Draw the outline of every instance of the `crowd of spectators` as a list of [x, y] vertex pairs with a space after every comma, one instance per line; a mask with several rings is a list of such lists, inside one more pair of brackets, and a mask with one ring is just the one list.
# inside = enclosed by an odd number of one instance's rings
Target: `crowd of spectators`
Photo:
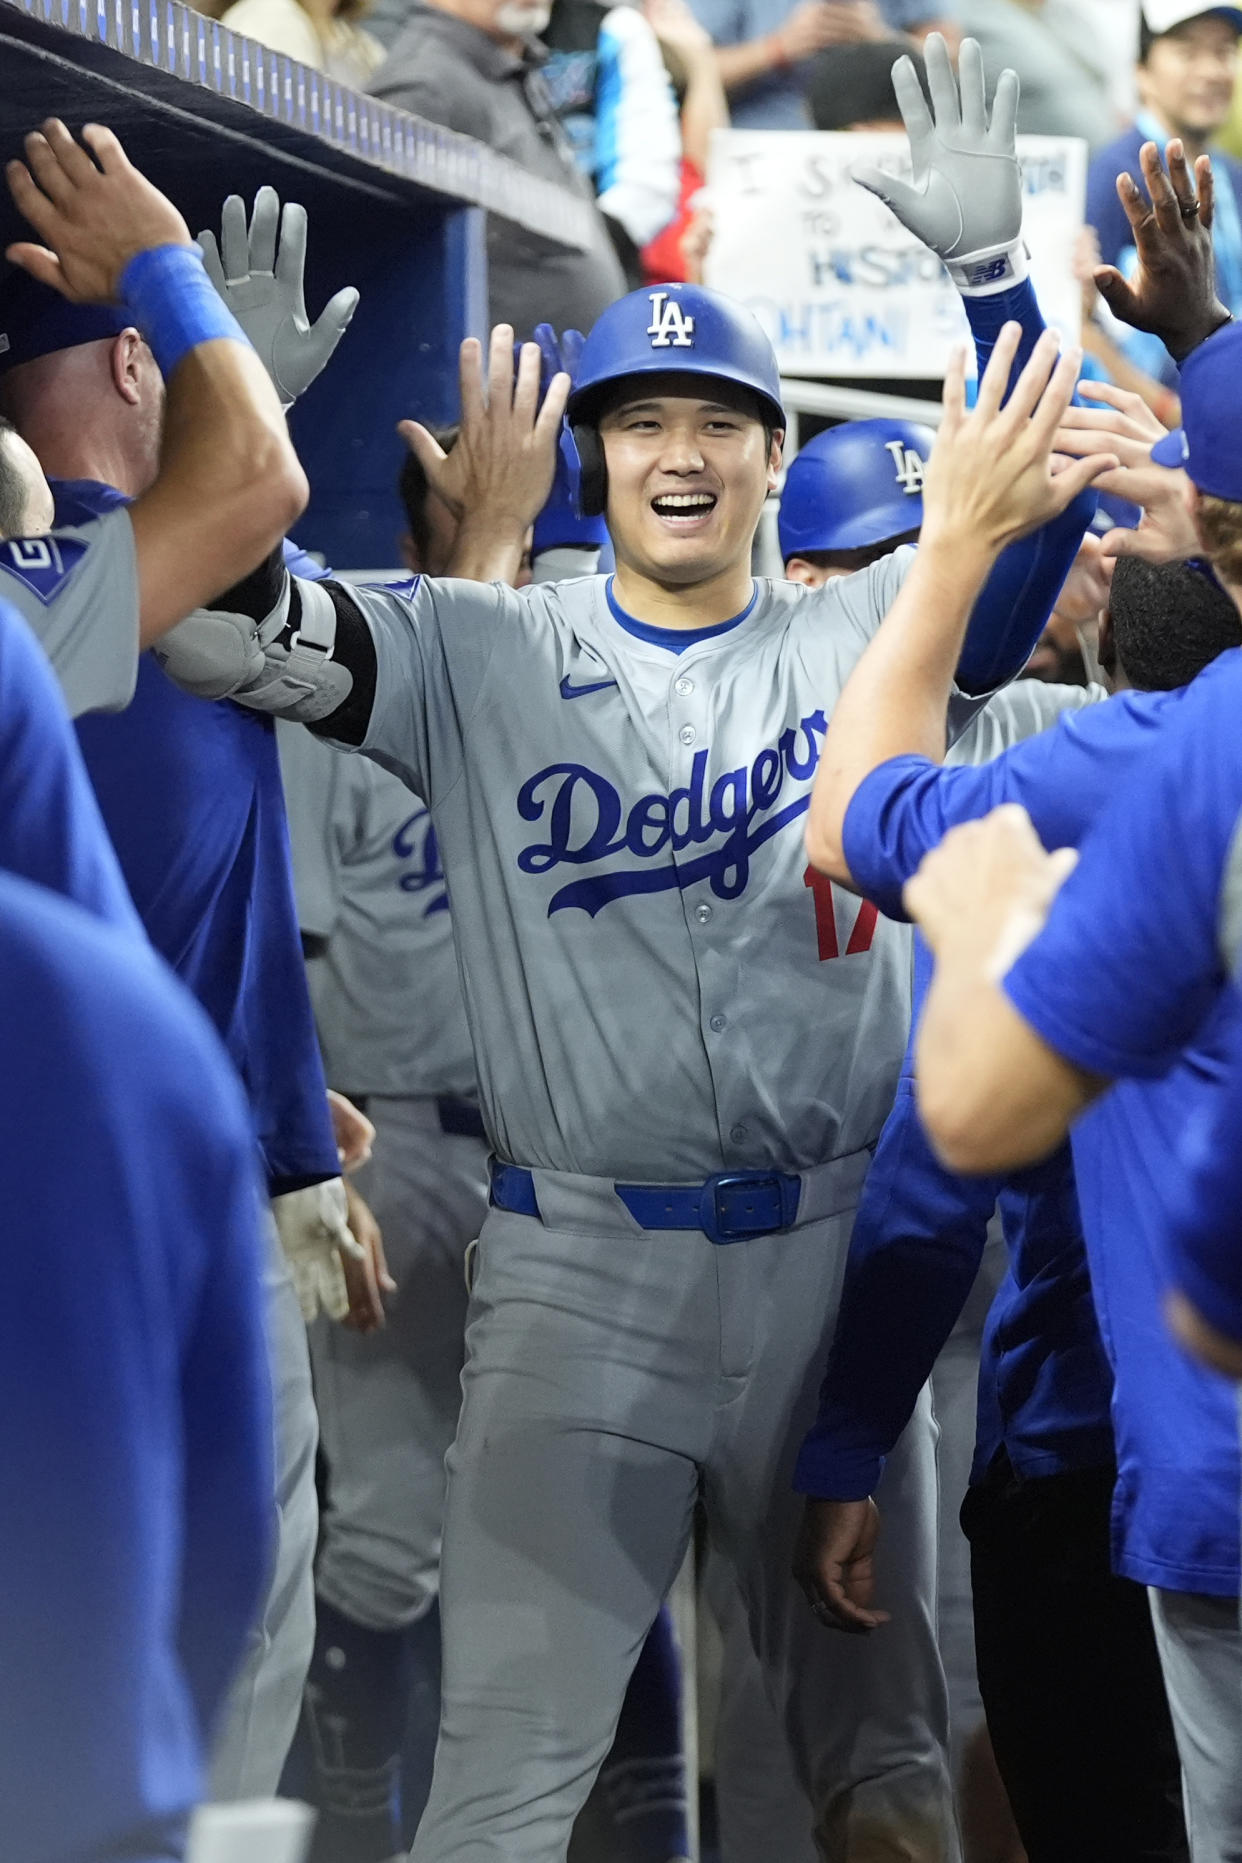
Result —
[[1222, 299], [1242, 309], [1242, 166], [1242, 104], [1235, 85], [1238, 34], [1226, 10], [1152, 0], [1146, 12], [1133, 0], [711, 0], [371, 0], [236, 0], [221, 17], [239, 31], [422, 117], [478, 138], [527, 169], [597, 204], [597, 235], [589, 251], [553, 250], [494, 220], [489, 229], [489, 311], [527, 337], [552, 306], [557, 324], [586, 329], [606, 304], [639, 282], [702, 278], [714, 224], [708, 179], [713, 131], [730, 127], [751, 130], [861, 130], [894, 127], [891, 71], [905, 54], [922, 74], [921, 46], [934, 30], [955, 47], [965, 33], [979, 40], [990, 84], [1008, 66], [1021, 77], [1020, 132], [1084, 138], [1092, 152], [1083, 238], [1076, 261], [1084, 287], [1084, 343], [1099, 373], [1141, 393], [1165, 420], [1176, 419], [1175, 371], [1155, 339], [1114, 321], [1092, 282], [1099, 264], [1132, 268], [1135, 254], [1115, 188], [1118, 171], [1137, 177], [1141, 142], [1180, 135], [1192, 157], [1211, 149], [1216, 171], [1215, 241]]

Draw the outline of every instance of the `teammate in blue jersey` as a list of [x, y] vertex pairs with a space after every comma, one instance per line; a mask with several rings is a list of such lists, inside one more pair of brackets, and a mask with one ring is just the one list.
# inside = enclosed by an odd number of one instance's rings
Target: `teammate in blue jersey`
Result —
[[[1210, 1371], [1191, 1365], [1165, 1337], [1161, 1298], [1167, 1281], [1170, 1196], [1182, 1167], [1176, 1137], [1221, 1088], [1236, 1005], [1222, 965], [1216, 925], [1224, 870], [1242, 803], [1242, 770], [1236, 735], [1242, 671], [1233, 656], [1192, 690], [1143, 772], [1104, 810], [1083, 843], [1080, 867], [1047, 914], [1062, 863], [1046, 855], [1016, 810], [960, 829], [906, 890], [937, 954], [938, 967], [919, 1045], [929, 1127], [965, 1165], [978, 1153], [1022, 1156], [1074, 1107], [1074, 1148], [1096, 1289], [1117, 1366], [1118, 1394], [1149, 1410], [1136, 1469], [1123, 1469], [1117, 1503], [1132, 1506], [1125, 1557], [1135, 1576], [1146, 1578], [1186, 1774], [1192, 1852], [1221, 1858], [1236, 1854], [1242, 1823], [1236, 1768], [1242, 1652], [1236, 1586], [1223, 1583], [1237, 1548], [1239, 1470], [1234, 1389]], [[996, 1062], [982, 1071], [991, 1087], [1030, 1060], [1036, 1101], [1008, 1088], [1002, 1110], [980, 1118], [977, 1103], [944, 1120], [946, 1057], [954, 1071], [946, 1090], [956, 1097], [961, 1056], [981, 1054], [981, 1035]], [[955, 920], [959, 908], [976, 909], [986, 887], [992, 902], [965, 938]], [[959, 1119], [979, 1122], [968, 1146], [953, 1137]], [[963, 886], [962, 859], [973, 861], [979, 890]], [[994, 938], [1016, 906], [1007, 952]], [[955, 1028], [945, 1044], [945, 1011], [951, 1006]], [[1181, 1540], [1177, 1563], [1167, 1556], [1173, 1538]], [[997, 981], [983, 982], [980, 953]]]
[[[909, 1049], [895, 1105], [880, 1138], [851, 1239], [840, 1315], [818, 1417], [800, 1453], [794, 1483], [809, 1499], [798, 1558], [799, 1576], [827, 1620], [853, 1630], [874, 1628], [876, 1615], [852, 1603], [837, 1556], [854, 1554], [867, 1501], [976, 1280], [997, 1199], [1012, 1264], [987, 1318], [979, 1380], [978, 1436], [964, 1521], [970, 1533], [979, 1671], [988, 1724], [1028, 1857], [1050, 1859], [1185, 1855], [1179, 1764], [1145, 1600], [1137, 1587], [1110, 1574], [1108, 1516], [1115, 1471], [1109, 1404], [1112, 1381], [1092, 1309], [1072, 1167], [1066, 1150], [1013, 1180], [961, 1178], [936, 1161], [916, 1117]], [[931, 431], [874, 420], [840, 427], [812, 442], [789, 469], [778, 526], [786, 563], [807, 580], [861, 565], [883, 549], [886, 532], [918, 532]], [[1238, 617], [1227, 597], [1205, 578], [1128, 559], [1116, 580], [1116, 616], [1101, 647], [1110, 664], [1133, 643], [1137, 683], [1174, 686], [1210, 656], [1239, 639]], [[1174, 605], [1188, 591], [1198, 599], [1200, 626], [1181, 652], [1168, 645]], [[915, 1015], [930, 975], [930, 955], [915, 944]], [[1080, 1675], [1067, 1687], [1079, 1651], [1089, 1650]], [[1050, 1566], [1047, 1547], [1055, 1536], [1062, 1550]]]
[[[147, 935], [208, 1012], [243, 1082], [270, 1195], [280, 1198], [337, 1178], [340, 1167], [301, 963], [275, 739], [270, 721], [180, 693], [146, 654], [127, 711], [79, 720], [79, 741], [113, 846]], [[164, 389], [160, 371], [130, 330], [101, 335], [96, 314], [65, 304], [29, 280], [20, 297], [9, 299], [5, 384], [27, 440], [56, 481], [56, 530], [86, 533], [147, 492], [157, 477]], [[302, 1317], [287, 1270], [273, 1239], [265, 1272], [280, 1428], [280, 1463], [274, 1500], [279, 1524], [278, 1554], [269, 1596], [213, 1756], [212, 1791], [218, 1798], [258, 1796], [274, 1791], [296, 1722], [313, 1633], [311, 1566], [317, 1525], [313, 1481], [316, 1432]], [[49, 324], [61, 347], [46, 349]], [[67, 565], [70, 580], [81, 573], [82, 561]], [[276, 1206], [284, 1238], [287, 1205]], [[321, 1249], [334, 1248], [326, 1229]]]
[[[1179, 1765], [1145, 1599], [1134, 1584], [1110, 1572], [1110, 1508], [1116, 1472], [1110, 1413], [1112, 1378], [1095, 1319], [1074, 1182], [1065, 1150], [1009, 1179], [959, 1177], [936, 1160], [916, 1115], [911, 1044], [893, 1112], [881, 1137], [851, 1241], [841, 1313], [815, 1427], [801, 1451], [795, 1484], [809, 1495], [842, 1499], [809, 1504], [800, 1561], [809, 1587], [852, 1625], [874, 1622], [844, 1595], [837, 1553], [851, 1554], [889, 1446], [896, 1441], [978, 1271], [988, 1217], [998, 1195], [1012, 1265], [989, 1314], [980, 1377], [977, 1450], [962, 1522], [970, 1538], [980, 1680], [992, 1739], [1031, 1859], [1185, 1854]], [[1212, 579], [1184, 565], [1154, 567], [1133, 556], [1117, 562], [1101, 652], [1123, 680], [1149, 690], [1176, 686], [1240, 640], [1238, 612]], [[930, 976], [930, 956], [916, 941], [916, 1017]]]
[[0, 984], [5, 1032], [0, 1101], [8, 1154], [0, 1327], [0, 1478], [8, 1501], [0, 1543], [0, 1785], [4, 1853], [25, 1863], [162, 1863], [182, 1856], [187, 1815], [203, 1793], [205, 1753], [267, 1577], [272, 1476], [270, 1393], [259, 1289], [259, 1193], [246, 1110], [218, 1041], [202, 1016], [132, 931], [53, 894], [8, 874], [0, 878]]
[[[1116, 1570], [1151, 1585], [1162, 1660], [1186, 1775], [1194, 1854], [1228, 1855], [1238, 1827], [1235, 1769], [1199, 1728], [1203, 1693], [1239, 1660], [1232, 1623], [1238, 1588], [1238, 1462], [1231, 1393], [1177, 1351], [1159, 1318], [1165, 1272], [1160, 1237], [1165, 1187], [1176, 1170], [1169, 1137], [1215, 1070], [1213, 1050], [1219, 1030], [1195, 1027], [1196, 1048], [1178, 1059], [1166, 1027], [1161, 1078], [1116, 1090], [1076, 1132], [1074, 1150], [1095, 1301], [1115, 1377], [1114, 1418], [1120, 1472], [1113, 1509]], [[949, 674], [970, 584], [988, 558], [994, 512], [979, 509], [987, 467], [967, 463], [956, 418], [950, 413], [927, 479], [940, 579], [915, 613], [902, 596], [852, 680], [833, 721], [807, 840], [816, 864], [896, 908], [902, 884], [952, 821], [971, 820], [1000, 801], [1023, 801], [1047, 847], [1076, 845], [1090, 835], [1109, 837], [1125, 861], [1125, 773], [1159, 762], [1162, 736], [1200, 732], [1237, 679], [1237, 652], [1226, 653], [1183, 694], [1149, 698], [1125, 694], [978, 771], [939, 771], [930, 717]], [[1020, 1143], [998, 1144], [996, 1135], [1026, 1087], [1007, 1071], [1001, 1108], [977, 1094], [995, 1095], [997, 1076], [990, 1062], [969, 1084], [960, 1070], [949, 1089], [941, 1075], [923, 1107], [933, 1136], [956, 1168], [1001, 1168], [1040, 1156], [1064, 1133], [1065, 1083], [1051, 1095], [1040, 1067], [1033, 1069]], [[1208, 277], [1189, 175], [1173, 161], [1169, 192], [1156, 191], [1155, 210], [1168, 280]], [[1237, 334], [1229, 328], [1207, 339], [1186, 363], [1185, 384], [1208, 383], [1223, 422], [1233, 422], [1228, 387], [1237, 364]], [[1114, 909], [1141, 918], [1180, 912], [1181, 892], [1155, 888], [1151, 864], [1133, 890], [1114, 890]], [[1074, 975], [1041, 973], [1049, 1005], [1022, 1004], [1047, 1035], [1057, 996], [1079, 990], [1090, 942], [1058, 957]], [[1100, 946], [1108, 982], [1092, 971], [1094, 1001], [1124, 1029], [1134, 1012], [1109, 946]], [[1177, 972], [1177, 960], [1152, 942], [1147, 955], [1153, 980]], [[937, 975], [924, 1025], [925, 1042], [945, 1021], [933, 1012], [945, 977]], [[952, 457], [952, 518], [937, 467]], [[956, 1016], [949, 1025], [959, 1054], [970, 1025]], [[1109, 797], [1120, 794], [1110, 829], [1096, 821]], [[970, 525], [971, 545], [953, 531], [954, 522]], [[978, 947], [988, 934], [976, 918]], [[1023, 959], [1007, 985], [1015, 991]]]
[[[822, 1843], [847, 1845], [850, 1832], [928, 1829], [950, 1856], [956, 1846], [944, 1749], [944, 1695], [931, 1630], [934, 1503], [930, 1418], [923, 1409], [889, 1471], [904, 1610], [887, 1643], [810, 1637], [789, 1570], [796, 1510], [787, 1486], [865, 1162], [893, 1092], [909, 1006], [907, 940], [811, 888], [798, 835], [827, 710], [913, 563], [905, 551], [815, 592], [751, 576], [752, 537], [779, 465], [780, 379], [763, 332], [727, 299], [689, 286], [636, 293], [607, 310], [587, 339], [570, 405], [588, 507], [607, 516], [617, 575], [513, 590], [426, 578], [398, 592], [273, 579], [168, 637], [170, 668], [194, 647], [199, 679], [360, 747], [398, 773], [430, 807], [450, 893], [485, 1126], [499, 1156], [477, 1261], [458, 1436], [450, 1454], [442, 1568], [445, 1668], [435, 1779], [414, 1852], [422, 1863], [481, 1855], [556, 1858], [609, 1743], [630, 1669], [681, 1557], [696, 1492], [747, 1599], [749, 1623]], [[928, 50], [939, 120], [911, 111], [918, 180], [898, 209], [956, 267], [983, 352], [1017, 311], [1037, 360], [1015, 406], [1040, 399], [1055, 345], [1042, 341], [1020, 247], [1021, 185], [1012, 142], [1016, 81], [1004, 79], [989, 123], [978, 47], [963, 48], [964, 110], [943, 43]], [[490, 403], [469, 350], [462, 440], [435, 476], [497, 576], [511, 572], [549, 483], [563, 379], [537, 416], [530, 354], [514, 376], [511, 330], [493, 340]], [[1080, 543], [1099, 457], [1041, 484], [1033, 538], [1007, 560], [980, 607], [948, 727], [954, 732], [1028, 652]], [[1067, 358], [1046, 411], [1071, 399], [1075, 363]], [[547, 443], [542, 484], [528, 468]]]
[[[179, 212], [130, 164], [110, 130], [88, 125], [82, 148], [57, 118], [26, 138], [27, 161], [9, 163], [6, 178], [16, 204], [46, 245], [18, 242], [0, 265], [0, 409], [20, 424], [41, 395], [41, 358], [74, 343], [82, 396], [98, 394], [115, 367], [117, 393], [131, 394], [163, 373], [168, 385], [162, 432], [151, 435], [151, 481], [132, 505], [47, 536], [51, 497], [27, 512], [4, 509], [0, 589], [22, 611], [44, 645], [73, 714], [123, 707], [133, 691], [138, 655], [202, 599], [255, 565], [305, 503], [305, 481], [291, 447], [276, 392], [239, 326], [214, 293]], [[353, 301], [317, 324], [321, 347], [330, 353]], [[21, 359], [21, 379], [4, 373]]]

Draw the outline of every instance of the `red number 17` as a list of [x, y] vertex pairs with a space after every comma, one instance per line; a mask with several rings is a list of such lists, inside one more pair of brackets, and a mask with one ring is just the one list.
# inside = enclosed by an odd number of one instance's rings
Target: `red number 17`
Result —
[[[841, 956], [836, 925], [834, 890], [830, 878], [808, 865], [804, 875], [804, 885], [813, 892], [819, 958], [822, 962]], [[878, 918], [878, 909], [872, 902], [863, 900], [843, 955], [848, 956], [867, 952], [871, 948]]]

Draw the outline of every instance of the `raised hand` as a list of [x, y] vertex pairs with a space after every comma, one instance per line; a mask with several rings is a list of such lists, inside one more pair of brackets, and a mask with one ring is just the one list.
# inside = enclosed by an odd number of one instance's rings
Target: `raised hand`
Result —
[[1229, 311], [1216, 294], [1212, 236], [1214, 200], [1210, 158], [1205, 154], [1197, 158], [1192, 176], [1181, 140], [1173, 139], [1166, 147], [1167, 175], [1155, 143], [1144, 143], [1139, 156], [1147, 197], [1127, 173], [1117, 177], [1117, 192], [1133, 233], [1138, 260], [1137, 274], [1128, 282], [1114, 266], [1100, 266], [1093, 275], [1096, 287], [1116, 317], [1132, 327], [1158, 335], [1177, 362], [1229, 319]]
[[1020, 86], [1016, 73], [1006, 69], [998, 80], [989, 121], [981, 50], [974, 39], [963, 40], [959, 61], [960, 89], [944, 37], [933, 32], [926, 41], [925, 58], [933, 109], [929, 111], [912, 61], [904, 56], [893, 68], [894, 89], [910, 142], [913, 181], [911, 185], [876, 167], [853, 167], [852, 178], [884, 200], [904, 226], [947, 263], [956, 283], [968, 290], [1003, 280], [1013, 263], [1008, 258], [1020, 244], [1022, 221], [1022, 181], [1016, 150], [1016, 113]]
[[116, 135], [108, 128], [90, 123], [82, 131], [83, 148], [59, 119], [51, 118], [24, 139], [26, 161], [13, 160], [6, 163], [6, 177], [14, 203], [45, 243], [19, 242], [7, 247], [6, 257], [74, 303], [116, 303], [120, 279], [128, 263], [138, 252], [165, 245], [193, 245], [186, 223], [172, 203], [130, 163]]
[[460, 355], [461, 418], [458, 441], [447, 456], [428, 430], [416, 421], [402, 421], [397, 429], [420, 461], [430, 486], [461, 521], [525, 533], [549, 498], [558, 458], [558, 443], [571, 381], [567, 372], [556, 373], [540, 397], [541, 352], [536, 343], [523, 343], [515, 372], [513, 326], [501, 324], [491, 332], [488, 374], [484, 381], [481, 344], [474, 338], [462, 343]]
[[206, 271], [262, 360], [286, 410], [324, 369], [352, 318], [360, 297], [356, 289], [348, 286], [335, 294], [313, 326], [307, 317], [304, 298], [304, 274], [307, 226], [306, 210], [297, 203], [287, 203], [282, 212], [279, 197], [270, 186], [257, 192], [249, 227], [242, 197], [231, 194], [223, 204], [220, 247], [209, 230], [199, 234]]
[[923, 494], [922, 545], [959, 542], [971, 550], [982, 544], [993, 553], [1059, 515], [1077, 495], [1119, 462], [1115, 453], [1096, 450], [1055, 470], [1053, 449], [1074, 392], [1082, 353], [1073, 349], [1057, 360], [1058, 337], [1045, 331], [1002, 407], [1021, 336], [1020, 325], [1005, 324], [980, 383], [976, 407], [968, 412], [965, 403], [965, 351], [957, 348], [947, 371], [944, 390], [945, 415], [928, 462]]
[[1182, 560], [1200, 553], [1201, 545], [1195, 523], [1193, 488], [1186, 472], [1154, 464], [1150, 455], [1153, 444], [1166, 436], [1166, 429], [1138, 395], [1107, 383], [1081, 382], [1077, 392], [1108, 404], [1099, 408], [1069, 407], [1054, 441], [1057, 453], [1077, 459], [1106, 450], [1117, 457], [1117, 466], [1097, 475], [1096, 488], [1140, 507], [1144, 516], [1137, 528], [1118, 527], [1107, 533], [1098, 546], [1105, 558], [1131, 554], [1153, 563]]

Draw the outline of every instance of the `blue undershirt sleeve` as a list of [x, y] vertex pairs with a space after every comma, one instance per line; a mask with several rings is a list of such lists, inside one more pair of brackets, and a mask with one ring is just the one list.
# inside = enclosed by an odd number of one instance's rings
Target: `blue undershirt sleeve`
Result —
[[874, 1491], [888, 1456], [911, 1418], [921, 1389], [963, 1309], [981, 1261], [998, 1189], [995, 1179], [963, 1179], [945, 1171], [934, 1157], [920, 1121], [908, 1064], [893, 1109], [880, 1137], [851, 1237], [841, 1305], [816, 1419], [802, 1446], [794, 1473], [795, 1490], [820, 1499], [860, 1500]]
[[[1097, 506], [1094, 491], [1081, 493], [1061, 516], [1008, 548], [998, 560], [973, 610], [957, 670], [957, 684], [968, 694], [987, 693], [1015, 676], [1026, 662], [1039, 639]], [[1013, 368], [1014, 378], [1027, 362], [1046, 326], [1029, 278], [1009, 290], [991, 296], [963, 298], [975, 345], [979, 374], [983, 375], [1004, 323], [1015, 320], [1022, 326], [1022, 338]]]

